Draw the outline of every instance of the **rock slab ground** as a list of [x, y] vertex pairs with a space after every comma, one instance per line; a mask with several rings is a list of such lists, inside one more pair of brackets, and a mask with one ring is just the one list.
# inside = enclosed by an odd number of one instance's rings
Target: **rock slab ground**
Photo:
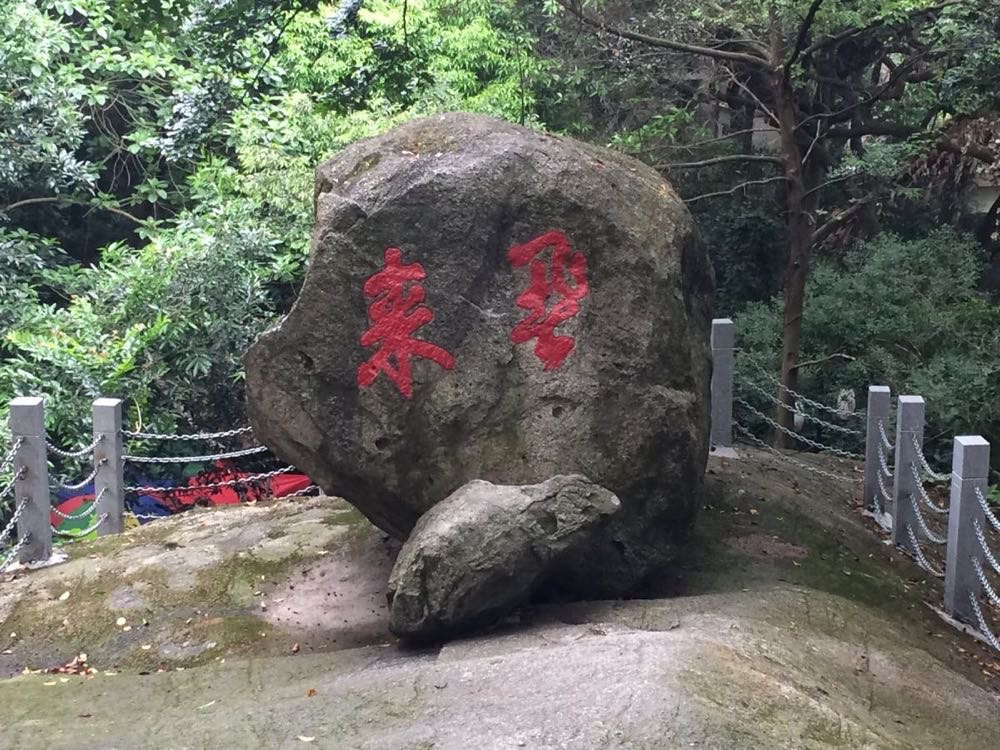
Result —
[[351, 145], [318, 170], [315, 226], [307, 276], [295, 307], [278, 327], [260, 337], [246, 356], [248, 404], [255, 435], [286, 461], [302, 468], [329, 493], [343, 496], [381, 528], [402, 541], [425, 511], [470, 480], [526, 486], [559, 474], [583, 473], [618, 496], [623, 508], [592, 544], [565, 564], [565, 580], [589, 595], [621, 593], [671, 556], [675, 538], [688, 528], [696, 508], [707, 455], [710, 308], [713, 285], [711, 266], [683, 202], [655, 170], [621, 154], [473, 114], [447, 114], [411, 121], [379, 137]]
[[[332, 498], [195, 512], [92, 543], [71, 546], [71, 563], [0, 582], [0, 666], [10, 672], [61, 665], [85, 649], [96, 676], [31, 674], [0, 681], [0, 735], [4, 749], [299, 748], [406, 750], [485, 748], [606, 749], [889, 749], [994, 748], [1000, 728], [1000, 661], [994, 652], [944, 624], [925, 604], [941, 600], [941, 586], [864, 524], [850, 491], [768, 454], [745, 450], [740, 462], [712, 459], [706, 481], [707, 504], [680, 561], [660, 575], [646, 595], [671, 599], [530, 606], [494, 632], [432, 649], [402, 649], [389, 634], [384, 585], [396, 550], [354, 510]], [[799, 455], [799, 460], [842, 475], [856, 471], [851, 464]], [[161, 643], [185, 644], [208, 650], [164, 657]], [[128, 633], [115, 623], [120, 616], [135, 626]]]
[[491, 623], [527, 601], [548, 576], [560, 557], [575, 547], [586, 544], [596, 528], [620, 509], [620, 501], [609, 491], [580, 476], [558, 476], [536, 485], [504, 487], [480, 480], [464, 485], [423, 515], [401, 549], [389, 579], [390, 629], [398, 636], [412, 640], [430, 640], [448, 637]]

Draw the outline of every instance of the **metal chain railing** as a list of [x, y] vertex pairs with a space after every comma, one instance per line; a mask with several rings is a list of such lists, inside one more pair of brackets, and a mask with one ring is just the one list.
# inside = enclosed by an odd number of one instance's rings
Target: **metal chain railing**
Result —
[[266, 446], [259, 446], [251, 448], [209, 455], [176, 457], [157, 457], [135, 456], [128, 455], [124, 456], [124, 461], [135, 463], [197, 463], [234, 458], [263, 453], [269, 450]]
[[14, 476], [0, 491], [0, 500], [4, 499], [8, 495], [13, 491], [18, 480], [19, 480], [24, 476], [25, 470], [23, 467]]
[[846, 416], [865, 419], [865, 412], [861, 411], [847, 412], [811, 399], [789, 388], [781, 383], [780, 379], [776, 377], [751, 357], [744, 355], [740, 357], [740, 361], [746, 361], [752, 364], [756, 370], [784, 392], [801, 401], [802, 403], [811, 407], [842, 418]]
[[975, 487], [974, 489], [979, 505], [987, 520], [996, 532], [1000, 532], [1000, 519], [994, 514], [989, 506], [986, 496], [979, 487]]
[[919, 541], [913, 531], [912, 527], [907, 522], [906, 527], [906, 531], [910, 541], [912, 550], [919, 566], [927, 572], [937, 578], [943, 578], [945, 574], [933, 568], [927, 560], [920, 545]]
[[935, 544], [941, 545], [947, 543], [947, 538], [938, 536], [931, 532], [922, 513], [915, 497], [911, 493], [910, 497], [911, 505], [920, 530], [929, 541]]
[[145, 494], [166, 494], [179, 492], [215, 489], [253, 483], [294, 471], [295, 467], [287, 466], [277, 470], [251, 475], [246, 477], [209, 484], [189, 486], [167, 487], [139, 486], [127, 486], [123, 489], [128, 493]]
[[994, 556], [986, 538], [985, 533], [978, 519], [973, 519], [975, 535], [979, 543], [985, 558], [996, 573], [1000, 576], [1000, 564]]
[[0, 543], [3, 543], [12, 533], [16, 526], [21, 515], [27, 504], [27, 500], [22, 500], [16, 507], [14, 512], [11, 518], [0, 533]]
[[101, 467], [107, 464], [107, 458], [100, 460], [89, 475], [79, 482], [72, 484], [68, 484], [58, 479], [55, 484], [58, 488], [73, 491], [81, 489], [85, 487], [89, 484], [94, 481]]
[[910, 467], [920, 499], [929, 510], [937, 514], [944, 515], [948, 515], [951, 508], [942, 508], [935, 504], [926, 491], [923, 485], [923, 482], [915, 465], [911, 463]]
[[972, 591], [969, 591], [969, 598], [975, 615], [978, 622], [977, 626], [978, 630], [992, 647], [1000, 652], [1000, 642], [986, 622], [979, 603], [978, 599]]
[[78, 531], [66, 531], [51, 527], [54, 534], [70, 538], [82, 538], [97, 530], [104, 521], [108, 518], [108, 514], [106, 513], [100, 516], [93, 524], [85, 529]]
[[743, 384], [748, 386], [759, 393], [773, 403], [788, 412], [802, 416], [807, 421], [813, 422], [826, 428], [839, 433], [864, 437], [864, 434], [859, 430], [834, 424], [815, 416], [798, 410], [786, 404], [764, 388], [751, 381], [745, 381]]
[[[881, 475], [877, 473], [876, 477], [879, 490], [884, 501], [890, 506], [892, 505], [892, 494], [886, 487]], [[878, 495], [876, 495], [875, 500], [876, 504], [875, 509], [877, 513], [881, 514], [883, 509], [880, 501]]]
[[734, 427], [742, 436], [759, 447], [789, 463], [829, 479], [843, 482], [854, 483], [857, 479], [832, 473], [793, 458], [779, 451], [762, 440], [755, 435], [747, 428], [741, 424], [735, 422]]
[[16, 457], [17, 453], [24, 442], [24, 437], [18, 437], [13, 444], [9, 452], [0, 462], [0, 474], [7, 470]]
[[990, 583], [978, 558], [972, 556], [971, 561], [973, 568], [986, 596], [994, 607], [1000, 608], [1000, 597]]
[[883, 419], [879, 419], [877, 424], [881, 440], [885, 450], [892, 451], [894, 446], [887, 436]]
[[75, 451], [64, 450], [46, 440], [46, 446], [50, 452], [63, 458], [80, 458], [88, 455], [103, 441], [104, 437], [100, 436], [93, 441], [90, 445]]
[[950, 479], [950, 474], [942, 474], [934, 471], [928, 462], [924, 454], [921, 446], [916, 434], [912, 434], [912, 441], [918, 461], [926, 474], [936, 481], [944, 481]]
[[4, 558], [0, 559], [0, 573], [4, 573], [16, 558], [18, 554], [27, 542], [29, 537], [26, 536], [20, 540], [12, 547]]
[[863, 456], [826, 445], [805, 437], [781, 425], [740, 397], [735, 397], [734, 402], [739, 404], [773, 428], [819, 451], [833, 454], [850, 460], [863, 461]]
[[878, 452], [879, 462], [881, 467], [881, 471], [884, 473], [885, 477], [889, 478], [893, 476], [893, 472], [889, 469], [887, 458], [882, 447], [878, 446]]
[[134, 439], [138, 439], [168, 441], [201, 441], [218, 440], [233, 437], [251, 432], [252, 428], [248, 426], [230, 430], [212, 433], [174, 434], [152, 433], [123, 430], [122, 434], [126, 437]]
[[57, 516], [66, 520], [76, 520], [88, 516], [96, 510], [98, 504], [105, 494], [108, 488], [103, 488], [93, 500], [85, 501], [81, 504], [81, 508], [75, 512], [70, 514], [65, 513], [54, 506], [49, 509]]

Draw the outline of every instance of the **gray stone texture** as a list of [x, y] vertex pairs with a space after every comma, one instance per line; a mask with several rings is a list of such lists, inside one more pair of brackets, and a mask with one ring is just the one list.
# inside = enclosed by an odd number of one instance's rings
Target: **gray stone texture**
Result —
[[[669, 558], [695, 513], [708, 450], [709, 329], [713, 274], [683, 202], [654, 170], [620, 154], [476, 115], [448, 114], [412, 121], [381, 136], [352, 145], [318, 169], [315, 226], [308, 274], [296, 305], [283, 322], [256, 342], [246, 357], [249, 411], [255, 434], [285, 460], [305, 471], [327, 491], [344, 496], [382, 529], [403, 540], [423, 513], [473, 478], [511, 485], [535, 484], [558, 474], [582, 473], [620, 497], [623, 507], [586, 551], [565, 563], [564, 584], [592, 595], [624, 592]], [[364, 282], [382, 269], [386, 249], [400, 248], [403, 263], [423, 265], [425, 304], [434, 317], [412, 334], [445, 350], [455, 359], [452, 370], [421, 357], [413, 357], [411, 399], [383, 372], [367, 387], [358, 386], [359, 367], [378, 350], [360, 343], [370, 323]], [[528, 313], [515, 302], [529, 285], [529, 268], [511, 266], [509, 249], [557, 229], [586, 260], [588, 291], [577, 312], [554, 331], [575, 338], [575, 346], [558, 367], [546, 369], [535, 352], [535, 340], [513, 343], [512, 332]], [[552, 250], [539, 255], [548, 274]]]
[[587, 541], [590, 531], [618, 511], [621, 502], [611, 493], [581, 476], [556, 476], [541, 484], [525, 486], [498, 486], [479, 479], [461, 487], [422, 516], [402, 548], [389, 579], [390, 629], [398, 636], [412, 640], [444, 638], [487, 624], [527, 601], [563, 553]]

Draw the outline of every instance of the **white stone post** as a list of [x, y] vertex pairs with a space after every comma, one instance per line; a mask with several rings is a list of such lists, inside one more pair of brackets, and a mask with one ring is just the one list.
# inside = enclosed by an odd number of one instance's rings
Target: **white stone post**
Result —
[[897, 402], [897, 425], [895, 441], [895, 457], [892, 520], [892, 539], [895, 544], [916, 553], [909, 540], [907, 525], [911, 528], [914, 535], [919, 534], [918, 524], [913, 510], [911, 498], [916, 497], [918, 492], [912, 467], [920, 467], [917, 455], [918, 446], [922, 451], [925, 410], [925, 403], [923, 397], [910, 395], [900, 395]]
[[97, 473], [95, 479], [95, 491], [97, 499], [95, 521], [105, 514], [108, 516], [98, 528], [98, 535], [104, 535], [121, 533], [124, 528], [124, 477], [122, 418], [122, 400], [113, 398], [99, 398], [93, 402], [92, 412], [93, 422], [93, 433], [95, 442], [94, 457]]
[[735, 328], [732, 319], [724, 318], [712, 320], [711, 340], [712, 360], [711, 391], [711, 417], [710, 444], [713, 454], [735, 456], [733, 448], [733, 428], [732, 424], [735, 339]]
[[975, 531], [976, 522], [986, 532], [986, 521], [976, 493], [977, 488], [985, 497], [988, 481], [990, 445], [982, 436], [958, 436], [954, 440], [947, 550], [946, 555], [944, 605], [947, 612], [957, 619], [977, 625], [969, 595], [979, 598], [982, 587], [971, 562], [973, 555], [981, 561], [985, 558]]
[[26, 541], [20, 550], [18, 560], [23, 563], [48, 560], [52, 554], [52, 533], [50, 515], [49, 477], [48, 473], [43, 400], [39, 397], [19, 397], [10, 401], [9, 424], [14, 442], [20, 441], [20, 446], [16, 454], [14, 466], [15, 476], [21, 476], [15, 483], [15, 503], [27, 502], [18, 522], [18, 539]]
[[[880, 459], [880, 449], [887, 459], [890, 451], [882, 443], [882, 432], [879, 428], [880, 422], [886, 435], [892, 430], [888, 423], [891, 406], [891, 395], [889, 386], [873, 385], [868, 388], [866, 441], [863, 491], [863, 507], [874, 512], [877, 506], [886, 512], [889, 499], [882, 497], [879, 485], [879, 474], [882, 470], [882, 463]], [[887, 484], [889, 477], [883, 477], [883, 485]]]

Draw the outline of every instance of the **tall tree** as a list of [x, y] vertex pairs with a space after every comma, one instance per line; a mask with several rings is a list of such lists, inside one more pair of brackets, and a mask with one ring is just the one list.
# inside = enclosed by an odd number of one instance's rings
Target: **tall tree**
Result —
[[[986, 58], [996, 71], [999, 48], [996, 35], [1000, 10], [995, 0], [888, 0], [772, 0], [765, 4], [747, 1], [718, 6], [693, 0], [670, 3], [620, 4], [554, 0], [581, 29], [589, 28], [605, 47], [633, 46], [672, 53], [673, 64], [654, 68], [656, 77], [671, 79], [692, 103], [715, 101], [733, 113], [740, 124], [722, 137], [741, 142], [743, 150], [699, 161], [663, 165], [675, 169], [692, 169], [727, 164], [772, 164], [777, 174], [736, 184], [699, 198], [719, 197], [762, 185], [779, 184], [786, 226], [780, 404], [775, 418], [782, 427], [791, 428], [800, 359], [800, 342], [811, 253], [828, 238], [865, 215], [891, 181], [871, 181], [861, 163], [874, 143], [905, 143], [907, 153], [935, 148], [990, 162], [997, 156], [988, 148], [970, 142], [956, 143], [945, 134], [953, 118], [984, 107], [992, 97], [972, 76], [961, 81], [963, 74], [981, 70]], [[754, 122], [776, 135], [777, 150], [766, 153], [752, 151]], [[785, 445], [785, 434], [777, 433], [776, 443]], [[964, 97], [953, 96], [956, 88], [967, 91]]]

